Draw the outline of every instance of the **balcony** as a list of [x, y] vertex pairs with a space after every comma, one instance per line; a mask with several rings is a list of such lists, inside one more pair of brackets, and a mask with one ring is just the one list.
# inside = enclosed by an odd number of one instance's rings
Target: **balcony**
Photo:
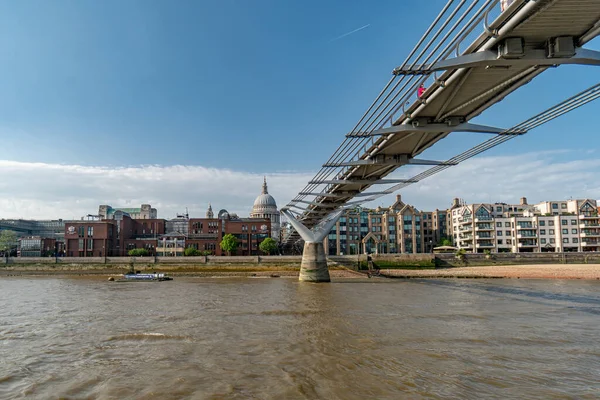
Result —
[[583, 229], [586, 228], [592, 228], [597, 227], [595, 228], [600, 228], [600, 223], [595, 223], [591, 221], [588, 221], [580, 223], [579, 228]]
[[478, 231], [493, 231], [495, 228], [493, 226], [489, 225], [476, 225], [475, 230]]
[[526, 234], [518, 233], [517, 236], [518, 239], [524, 239], [533, 238], [537, 239], [537, 235], [535, 234]]
[[519, 242], [518, 245], [518, 247], [534, 247], [538, 247], [538, 246], [537, 242]]
[[600, 245], [600, 240], [593, 239], [589, 239], [585, 240], [584, 238], [581, 243], [582, 246], [593, 246], [595, 247]]
[[581, 219], [598, 219], [600, 218], [597, 213], [588, 213], [586, 214], [580, 214], [579, 217]]
[[480, 216], [475, 218], [475, 222], [478, 222], [489, 221], [493, 220], [493, 217], [489, 216], [485, 217], [486, 216]]
[[490, 242], [485, 242], [481, 243], [477, 243], [476, 246], [478, 248], [491, 248], [495, 247], [494, 243]]
[[531, 225], [517, 225], [516, 228], [518, 230], [537, 230], [537, 225], [533, 225], [533, 224]]
[[466, 224], [470, 224], [472, 223], [472, 219], [471, 218], [467, 218], [465, 219], [459, 220], [459, 224], [463, 224], [462, 225]]
[[495, 238], [495, 236], [493, 235], [476, 235], [476, 239], [481, 240], [490, 240]]
[[600, 230], [595, 229], [593, 230], [581, 231], [581, 233], [580, 234], [582, 238], [585, 237], [600, 237]]

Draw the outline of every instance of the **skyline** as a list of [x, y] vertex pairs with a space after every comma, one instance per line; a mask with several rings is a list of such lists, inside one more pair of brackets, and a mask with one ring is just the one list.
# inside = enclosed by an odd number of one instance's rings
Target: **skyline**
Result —
[[[215, 213], [223, 208], [242, 217], [249, 215], [254, 199], [261, 193], [263, 175], [231, 170], [210, 169], [201, 167], [177, 166], [164, 167], [156, 166], [117, 168], [25, 163], [0, 161], [0, 174], [15, 178], [11, 184], [0, 183], [3, 192], [12, 190], [16, 193], [30, 193], [29, 197], [18, 200], [0, 198], [1, 218], [46, 219], [77, 219], [91, 213], [96, 213], [100, 204], [108, 204], [114, 207], [138, 207], [145, 202], [158, 209], [159, 218], [172, 218], [188, 209], [191, 216], [203, 217], [210, 202]], [[477, 157], [467, 161], [460, 167], [453, 167], [418, 184], [412, 185], [399, 192], [405, 202], [425, 211], [448, 208], [454, 196], [464, 199], [469, 203], [519, 202], [520, 197], [526, 197], [530, 204], [542, 201], [589, 198], [600, 199], [600, 183], [594, 178], [600, 166], [600, 159], [594, 157], [595, 151], [581, 149], [577, 151], [532, 152], [518, 155]], [[284, 199], [297, 191], [297, 186], [305, 182], [313, 174], [289, 173], [267, 174], [268, 189], [281, 209]], [[380, 198], [377, 202], [365, 203], [366, 207], [388, 206], [394, 202], [396, 193]], [[588, 159], [572, 161], [560, 161], [569, 157], [569, 153], [586, 153]], [[495, 170], [500, 165], [512, 166], [511, 174], [499, 175]], [[67, 178], [61, 181], [52, 178], [59, 173]], [[118, 193], [111, 197], [105, 196], [107, 192]], [[494, 174], [494, 181], [488, 178], [489, 174]], [[94, 179], [95, 185], [89, 185], [90, 179]], [[414, 167], [410, 171], [426, 168]]]
[[[259, 192], [263, 174], [268, 177], [270, 190], [281, 208], [302, 189], [355, 123], [443, 5], [443, 1], [399, 5], [391, 0], [372, 4], [303, 2], [302, 6], [264, 0], [251, 5], [231, 0], [217, 3], [182, 1], [176, 9], [158, 1], [52, 3], [28, 1], [14, 5], [0, 4], [0, 43], [11, 61], [0, 66], [0, 79], [4, 89], [0, 99], [0, 129], [4, 150], [0, 158], [0, 218], [55, 216], [69, 212], [83, 215], [95, 211], [101, 202], [118, 206], [153, 204], [165, 218], [188, 209], [203, 214], [208, 204], [246, 216]], [[593, 116], [599, 105], [591, 103], [542, 127], [400, 192], [412, 204], [423, 209], [442, 208], [455, 196], [478, 199], [508, 192], [511, 198], [524, 196], [562, 199], [580, 193], [589, 198], [600, 198], [600, 191], [594, 181], [566, 176], [561, 169], [587, 177], [598, 164], [594, 156], [600, 142]], [[563, 66], [546, 72], [474, 120], [478, 123], [509, 127], [597, 82], [593, 67]], [[420, 155], [426, 159], [445, 159], [482, 141], [481, 135], [456, 133]], [[506, 162], [512, 178], [487, 179], [494, 170], [493, 160]], [[418, 172], [418, 167], [400, 168], [392, 177]], [[366, 206], [388, 205], [388, 196]], [[599, 50], [597, 38], [586, 47]], [[478, 182], [473, 188], [460, 174]], [[540, 169], [538, 174], [530, 174], [528, 168]], [[477, 166], [489, 169], [477, 173]]]

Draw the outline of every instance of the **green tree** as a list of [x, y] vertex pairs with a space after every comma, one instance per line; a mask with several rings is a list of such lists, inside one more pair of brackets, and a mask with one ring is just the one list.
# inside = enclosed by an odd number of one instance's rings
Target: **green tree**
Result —
[[4, 252], [8, 252], [17, 245], [17, 236], [15, 232], [13, 231], [8, 230], [4, 230], [0, 232], [0, 251]]
[[264, 253], [270, 255], [277, 250], [277, 242], [273, 239], [268, 237], [262, 241], [259, 246], [260, 250]]
[[192, 247], [187, 247], [184, 251], [184, 256], [197, 256], [201, 255], [201, 252], [196, 249]]
[[443, 246], [452, 246], [453, 244], [451, 240], [447, 238], [443, 238], [445, 239], [442, 239], [440, 243], [442, 247]]
[[128, 255], [134, 257], [142, 257], [150, 255], [148, 250], [144, 248], [139, 248], [141, 249], [132, 249], [128, 251]]
[[228, 254], [226, 255], [231, 255], [231, 253], [235, 252], [238, 246], [238, 241], [237, 239], [234, 235], [230, 234], [226, 234], [220, 243], [220, 248]]

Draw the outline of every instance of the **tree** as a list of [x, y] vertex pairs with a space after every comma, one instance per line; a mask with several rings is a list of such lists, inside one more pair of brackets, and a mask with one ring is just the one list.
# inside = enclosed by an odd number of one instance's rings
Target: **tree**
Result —
[[128, 251], [128, 255], [134, 257], [142, 257], [150, 255], [148, 250], [144, 248], [139, 248], [141, 249], [132, 249]]
[[238, 246], [238, 241], [236, 237], [234, 235], [230, 234], [226, 234], [220, 243], [220, 248], [228, 254], [226, 255], [231, 255], [232, 252], [235, 252]]
[[0, 232], [0, 251], [5, 252], [9, 252], [10, 254], [10, 250], [16, 246], [17, 238], [17, 234], [13, 231], [8, 230], [4, 230]]
[[274, 252], [276, 251], [278, 246], [276, 241], [273, 239], [268, 237], [262, 241], [259, 246], [260, 250], [264, 253], [268, 254], [269, 255]]
[[192, 247], [187, 247], [184, 251], [184, 256], [197, 256], [201, 255], [201, 252], [196, 249]]
[[447, 238], [443, 238], [445, 239], [442, 239], [441, 244], [443, 246], [452, 246], [453, 244], [451, 240]]

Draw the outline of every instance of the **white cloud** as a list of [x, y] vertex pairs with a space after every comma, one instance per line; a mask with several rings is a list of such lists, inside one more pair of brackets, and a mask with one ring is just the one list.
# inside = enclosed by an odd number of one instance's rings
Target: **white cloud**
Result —
[[[161, 218], [170, 218], [188, 208], [191, 216], [202, 217], [209, 201], [216, 213], [221, 207], [245, 217], [249, 214], [255, 197], [260, 193], [263, 175], [239, 171], [192, 166], [171, 166], [103, 167], [0, 161], [0, 218], [77, 218], [90, 213], [96, 213], [99, 204], [136, 207], [143, 203], [149, 203], [156, 207]], [[556, 160], [559, 156], [565, 159], [565, 153], [537, 152], [511, 156], [477, 157], [400, 191], [406, 202], [424, 210], [447, 207], [455, 196], [470, 202], [517, 202], [521, 196], [527, 197], [530, 203], [551, 199], [580, 198], [600, 198], [600, 185], [596, 178], [600, 165], [600, 159]], [[267, 175], [269, 190], [281, 207], [297, 194], [313, 176], [314, 172], [282, 172]], [[425, 168], [411, 167], [393, 175], [412, 176]], [[389, 195], [368, 206], [392, 204], [395, 196]], [[374, 186], [373, 191], [382, 189]]]
[[[597, 176], [600, 166], [600, 159], [583, 159], [560, 161], [556, 158], [565, 158], [583, 152], [577, 151], [535, 152], [509, 156], [498, 156], [478, 157], [468, 160], [456, 167], [452, 167], [418, 183], [407, 187], [400, 192], [404, 201], [423, 210], [448, 207], [454, 197], [463, 198], [467, 203], [492, 202], [518, 203], [520, 197], [527, 197], [529, 204], [549, 200], [558, 200], [571, 198], [600, 198], [600, 185]], [[386, 196], [369, 205], [389, 205], [394, 200], [394, 196]], [[406, 177], [413, 176], [422, 170], [415, 169], [415, 173], [402, 174]]]

